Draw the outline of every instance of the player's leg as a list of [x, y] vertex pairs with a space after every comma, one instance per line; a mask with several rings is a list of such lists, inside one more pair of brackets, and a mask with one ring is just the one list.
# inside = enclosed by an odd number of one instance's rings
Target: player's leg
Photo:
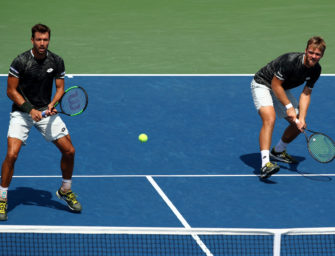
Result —
[[260, 131], [259, 140], [260, 150], [269, 150], [271, 146], [272, 135], [275, 123], [276, 116], [275, 111], [273, 106], [265, 106], [260, 108], [258, 112], [262, 120], [262, 126]]
[[14, 173], [14, 169], [15, 163], [17, 159], [21, 148], [27, 139], [30, 130], [32, 125], [32, 120], [28, 114], [16, 111], [11, 113], [7, 139], [7, 151], [5, 159], [2, 164], [1, 175], [0, 198], [0, 220], [7, 220], [7, 197], [8, 189], [12, 179]]
[[22, 141], [16, 138], [7, 137], [7, 153], [5, 159], [2, 164], [1, 175], [1, 187], [4, 188], [8, 188], [11, 182], [14, 171], [14, 166], [19, 154], [20, 150], [22, 146]]
[[0, 221], [3, 221], [8, 219], [7, 212], [7, 199], [8, 189], [12, 179], [14, 171], [14, 166], [18, 156], [20, 150], [22, 145], [22, 141], [18, 139], [8, 137], [7, 142], [8, 145], [7, 152], [5, 159], [3, 162], [1, 172], [1, 176], [0, 197]]
[[280, 168], [277, 164], [271, 162], [270, 159], [270, 150], [272, 138], [272, 135], [275, 123], [276, 115], [273, 106], [265, 106], [260, 108], [258, 112], [262, 120], [262, 126], [260, 131], [259, 140], [262, 163], [262, 164], [260, 176], [262, 178], [267, 178], [274, 174], [278, 172]]
[[71, 210], [75, 212], [79, 212], [83, 209], [81, 205], [77, 199], [75, 194], [71, 191], [72, 181], [72, 177], [74, 165], [75, 149], [73, 145], [69, 134], [65, 136], [58, 139], [53, 142], [57, 147], [60, 151], [62, 155], [61, 160], [61, 169], [63, 178], [61, 187], [59, 189], [56, 194], [59, 198], [64, 200], [68, 205]]
[[[52, 142], [57, 146], [57, 147], [60, 151], [62, 155], [61, 158], [61, 162], [60, 167], [61, 165], [62, 176], [64, 180], [71, 180], [72, 178], [73, 171], [74, 165], [75, 149], [73, 145], [69, 134], [66, 135]], [[64, 192], [66, 192], [72, 188], [64, 188]]]
[[[299, 129], [297, 129], [296, 125], [288, 120], [286, 114], [286, 108], [280, 103], [279, 103], [277, 99], [274, 99], [274, 105], [277, 115], [281, 117], [286, 119], [289, 123], [288, 127], [285, 130], [281, 138], [276, 145], [271, 151], [270, 153], [271, 159], [287, 163], [295, 164], [298, 161], [295, 159], [285, 151], [289, 143], [293, 141], [300, 133]], [[290, 91], [286, 91], [286, 94], [295, 109], [298, 115], [299, 112], [298, 107], [298, 103], [294, 96], [292, 95]]]
[[35, 127], [39, 130], [46, 140], [54, 143], [61, 153], [61, 160], [60, 165], [63, 179], [62, 184], [56, 194], [60, 199], [64, 200], [72, 211], [79, 212], [81, 211], [81, 204], [77, 201], [76, 196], [71, 190], [72, 182], [72, 177], [74, 165], [75, 149], [72, 144], [71, 139], [69, 133], [65, 124], [59, 115], [53, 115], [43, 119], [35, 124]]
[[251, 84], [251, 89], [254, 103], [257, 110], [262, 120], [262, 125], [259, 136], [259, 142], [262, 162], [261, 165], [260, 178], [267, 178], [280, 170], [279, 166], [275, 164], [270, 162], [270, 156], [269, 158], [273, 130], [275, 125], [276, 115], [272, 100], [272, 96], [269, 88], [264, 85], [258, 84], [253, 80]]

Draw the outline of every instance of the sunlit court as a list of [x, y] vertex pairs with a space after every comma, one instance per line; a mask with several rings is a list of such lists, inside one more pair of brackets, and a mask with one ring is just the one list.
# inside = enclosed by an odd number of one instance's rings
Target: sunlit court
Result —
[[[290, 150], [299, 161], [297, 165], [280, 163], [281, 171], [265, 181], [259, 178], [259, 166], [258, 133], [260, 121], [251, 99], [250, 88], [251, 75], [72, 75], [64, 79], [68, 87], [81, 86], [87, 91], [89, 102], [86, 110], [82, 114], [71, 117], [64, 116], [76, 150], [76, 157], [73, 186], [83, 206], [83, 210], [80, 214], [73, 213], [54, 195], [60, 182], [59, 157], [55, 148], [44, 140], [36, 130], [32, 130], [17, 162], [14, 177], [9, 192], [9, 219], [1, 228], [1, 242], [7, 251], [1, 255], [24, 255], [32, 244], [44, 242], [28, 255], [60, 255], [71, 251], [72, 255], [171, 255], [306, 255], [307, 245], [315, 250], [332, 250], [332, 217], [334, 213], [334, 162], [323, 164], [317, 162], [309, 155], [303, 134], [290, 145]], [[335, 137], [333, 127], [334, 117], [329, 115], [335, 90], [333, 75], [321, 76], [312, 99], [317, 107], [311, 106], [309, 127]], [[0, 99], [3, 106], [1, 110], [1, 153], [5, 154], [5, 142], [11, 101], [3, 94]], [[286, 121], [278, 120], [274, 134], [275, 140], [286, 125]], [[140, 142], [137, 136], [143, 132], [149, 137], [146, 142]], [[0, 84], [6, 84], [6, 76], [1, 76]], [[294, 254], [290, 251], [299, 249], [303, 253]]]

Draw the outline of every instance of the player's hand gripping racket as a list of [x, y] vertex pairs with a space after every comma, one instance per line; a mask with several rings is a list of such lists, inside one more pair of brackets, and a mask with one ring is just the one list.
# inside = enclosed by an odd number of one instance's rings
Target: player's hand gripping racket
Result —
[[[304, 129], [303, 132], [305, 136], [307, 142], [308, 150], [311, 156], [316, 160], [321, 163], [328, 163], [332, 161], [335, 157], [335, 144], [333, 140], [328, 136], [322, 133], [311, 131], [313, 130]], [[312, 133], [308, 138], [308, 136], [306, 132], [307, 131], [311, 133]]]
[[[54, 107], [55, 107], [59, 106], [60, 111], [57, 112], [60, 113], [70, 116], [75, 116], [80, 114], [83, 113], [86, 108], [88, 104], [88, 96], [86, 92], [82, 87], [78, 86], [74, 86], [67, 89], [60, 100], [56, 103]], [[42, 117], [46, 117], [47, 115], [47, 111], [43, 111], [42, 113]]]

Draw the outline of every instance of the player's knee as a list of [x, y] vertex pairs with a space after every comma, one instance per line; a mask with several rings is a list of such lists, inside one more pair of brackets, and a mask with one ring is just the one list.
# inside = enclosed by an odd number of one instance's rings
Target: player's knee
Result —
[[64, 151], [63, 150], [63, 155], [67, 157], [68, 158], [73, 158], [75, 155], [75, 148], [73, 147], [71, 147], [69, 148]]
[[274, 127], [276, 119], [276, 118], [274, 115], [273, 117], [269, 117], [263, 120], [264, 126], [273, 127]]
[[269, 127], [273, 127], [275, 123], [276, 119], [276, 115], [275, 111], [273, 107], [262, 107], [259, 111], [259, 113], [263, 122], [263, 126]]
[[17, 160], [18, 156], [18, 153], [14, 152], [8, 152], [6, 156], [6, 160], [12, 163], [13, 163]]

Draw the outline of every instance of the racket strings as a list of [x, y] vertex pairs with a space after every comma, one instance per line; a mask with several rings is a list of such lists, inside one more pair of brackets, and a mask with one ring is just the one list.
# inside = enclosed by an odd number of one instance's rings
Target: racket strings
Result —
[[322, 134], [315, 134], [310, 137], [309, 141], [308, 146], [310, 152], [313, 156], [315, 158], [319, 161], [322, 162], [328, 162], [332, 160], [334, 158], [335, 154], [335, 146], [332, 140], [326, 136]]
[[80, 88], [74, 88], [65, 93], [60, 103], [60, 106], [63, 112], [70, 115], [75, 115], [80, 113], [86, 108], [87, 102], [87, 96], [85, 92]]

